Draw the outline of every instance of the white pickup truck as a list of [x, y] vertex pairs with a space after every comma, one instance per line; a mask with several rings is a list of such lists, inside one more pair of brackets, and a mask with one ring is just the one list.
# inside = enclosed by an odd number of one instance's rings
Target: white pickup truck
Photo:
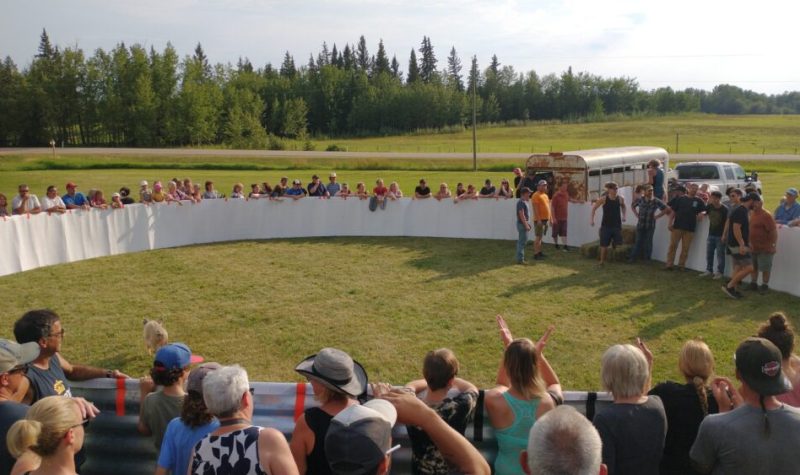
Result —
[[676, 165], [675, 168], [668, 173], [669, 178], [676, 178], [679, 183], [696, 183], [701, 184], [706, 183], [717, 187], [721, 192], [725, 193], [726, 189], [730, 187], [744, 189], [747, 185], [754, 184], [759, 194], [762, 194], [762, 184], [758, 179], [758, 175], [755, 171], [749, 175], [746, 174], [744, 169], [738, 164], [730, 162], [684, 162]]

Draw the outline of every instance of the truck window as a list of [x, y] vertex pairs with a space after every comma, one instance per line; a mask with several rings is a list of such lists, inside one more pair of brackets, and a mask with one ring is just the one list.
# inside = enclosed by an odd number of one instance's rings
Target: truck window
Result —
[[727, 180], [735, 180], [735, 175], [733, 170], [731, 166], [724, 166], [724, 170], [725, 174]]
[[679, 180], [711, 180], [720, 179], [718, 167], [714, 165], [702, 165], [689, 164], [685, 165], [681, 165], [677, 167], [678, 177]]
[[733, 165], [733, 170], [735, 173], [735, 179], [738, 180], [745, 180], [746, 178], [746, 174], [744, 170], [741, 166], [737, 165]]

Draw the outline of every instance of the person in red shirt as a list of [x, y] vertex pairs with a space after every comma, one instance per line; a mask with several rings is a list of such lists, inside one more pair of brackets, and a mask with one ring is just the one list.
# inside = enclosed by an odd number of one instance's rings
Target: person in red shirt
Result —
[[370, 200], [369, 208], [372, 212], [379, 206], [384, 210], [386, 206], [386, 199], [389, 192], [388, 188], [385, 186], [384, 182], [380, 177], [376, 181], [376, 186], [373, 190], [373, 195]]
[[[753, 205], [750, 217], [750, 242], [753, 264], [753, 269], [750, 275], [751, 277], [750, 290], [758, 290], [763, 293], [767, 291], [769, 282], [773, 258], [776, 251], [777, 235], [777, 226], [776, 222], [769, 212], [763, 209], [763, 201], [759, 198], [753, 200]], [[758, 275], [760, 271], [762, 275], [762, 285], [758, 287]]]

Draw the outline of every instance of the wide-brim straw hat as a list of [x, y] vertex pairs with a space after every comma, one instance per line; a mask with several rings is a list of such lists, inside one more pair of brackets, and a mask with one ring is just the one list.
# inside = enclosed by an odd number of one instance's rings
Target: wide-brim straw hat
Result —
[[323, 348], [319, 353], [307, 357], [295, 367], [295, 371], [309, 378], [317, 381], [332, 390], [344, 393], [354, 397], [359, 396], [367, 390], [368, 375], [362, 365], [352, 359], [346, 352], [333, 348]]

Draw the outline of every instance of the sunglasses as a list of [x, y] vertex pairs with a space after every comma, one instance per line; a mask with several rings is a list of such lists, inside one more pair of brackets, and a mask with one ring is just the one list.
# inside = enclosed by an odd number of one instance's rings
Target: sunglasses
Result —
[[89, 425], [90, 421], [91, 420], [87, 417], [86, 417], [79, 423], [72, 426], [71, 428], [76, 428], [74, 427], [82, 426], [85, 428]]

